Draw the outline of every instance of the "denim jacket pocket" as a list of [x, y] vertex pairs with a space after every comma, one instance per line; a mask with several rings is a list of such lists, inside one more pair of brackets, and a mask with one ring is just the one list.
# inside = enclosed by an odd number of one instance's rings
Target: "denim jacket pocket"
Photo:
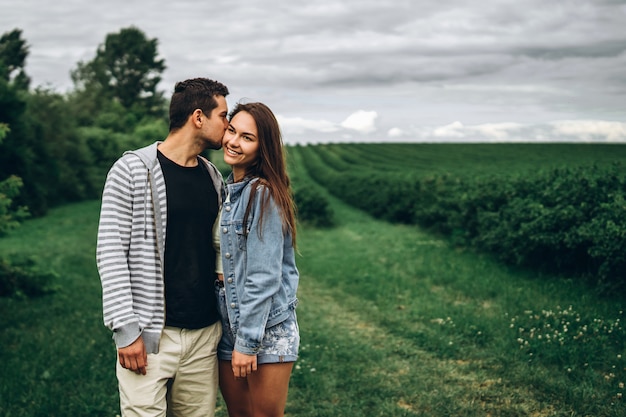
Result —
[[273, 306], [268, 317], [266, 327], [271, 327], [280, 323], [287, 319], [289, 316], [290, 312], [296, 309], [298, 302], [297, 298], [288, 303], [277, 306]]
[[239, 250], [244, 251], [246, 250], [247, 236], [247, 232], [244, 230], [243, 225], [241, 221], [237, 221], [234, 225], [234, 230], [235, 230], [238, 248]]

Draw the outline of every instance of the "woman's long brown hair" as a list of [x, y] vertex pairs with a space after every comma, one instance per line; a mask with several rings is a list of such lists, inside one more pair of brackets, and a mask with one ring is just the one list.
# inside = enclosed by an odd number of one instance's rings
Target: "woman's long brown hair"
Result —
[[[259, 146], [257, 160], [247, 168], [246, 176], [258, 177], [259, 181], [254, 182], [251, 189], [250, 198], [244, 217], [244, 225], [247, 220], [252, 202], [257, 193], [257, 188], [263, 184], [264, 190], [268, 190], [279, 208], [283, 223], [283, 232], [289, 232], [292, 238], [293, 246], [296, 247], [296, 226], [295, 205], [290, 184], [290, 180], [287, 172], [282, 137], [279, 125], [272, 111], [264, 103], [254, 102], [252, 103], [238, 103], [230, 114], [230, 121], [239, 112], [246, 112], [252, 116], [255, 121], [257, 128]], [[259, 221], [260, 225], [269, 200], [263, 191], [263, 199]]]

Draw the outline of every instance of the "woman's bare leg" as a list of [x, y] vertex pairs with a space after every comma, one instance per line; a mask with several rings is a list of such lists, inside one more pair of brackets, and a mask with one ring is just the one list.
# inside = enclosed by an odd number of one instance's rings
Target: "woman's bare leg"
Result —
[[248, 397], [252, 405], [254, 413], [254, 417], [280, 417], [284, 415], [284, 411], [287, 399], [289, 382], [293, 366], [293, 361], [286, 363], [281, 363], [263, 364], [258, 366], [258, 370], [248, 375], [247, 380]]
[[253, 412], [247, 378], [236, 378], [234, 377], [230, 361], [224, 361], [220, 360], [219, 365], [219, 383], [221, 392], [227, 406], [229, 417], [254, 417]]

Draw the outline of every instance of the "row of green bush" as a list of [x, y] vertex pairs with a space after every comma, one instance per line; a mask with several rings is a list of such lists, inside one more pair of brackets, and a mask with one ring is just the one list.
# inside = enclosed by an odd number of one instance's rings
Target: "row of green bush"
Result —
[[326, 187], [337, 197], [377, 217], [391, 221], [415, 224], [451, 238], [454, 243], [488, 252], [508, 264], [554, 273], [585, 278], [603, 290], [626, 288], [626, 178], [618, 165], [601, 167], [591, 166], [556, 168], [524, 175], [469, 177], [445, 175], [424, 176], [363, 170], [335, 171], [321, 158], [310, 151], [303, 159], [311, 176]]

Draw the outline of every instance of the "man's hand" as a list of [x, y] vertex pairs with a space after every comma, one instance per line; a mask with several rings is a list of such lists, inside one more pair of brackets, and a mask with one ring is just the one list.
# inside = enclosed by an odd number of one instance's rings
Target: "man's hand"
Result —
[[120, 363], [123, 368], [128, 369], [138, 374], [144, 375], [146, 374], [147, 360], [147, 355], [144, 343], [142, 337], [140, 336], [131, 344], [123, 348], [118, 348], [118, 358]]
[[232, 354], [232, 358], [231, 362], [233, 373], [236, 378], [244, 378], [253, 372], [257, 370], [257, 355], [247, 355], [234, 350]]

